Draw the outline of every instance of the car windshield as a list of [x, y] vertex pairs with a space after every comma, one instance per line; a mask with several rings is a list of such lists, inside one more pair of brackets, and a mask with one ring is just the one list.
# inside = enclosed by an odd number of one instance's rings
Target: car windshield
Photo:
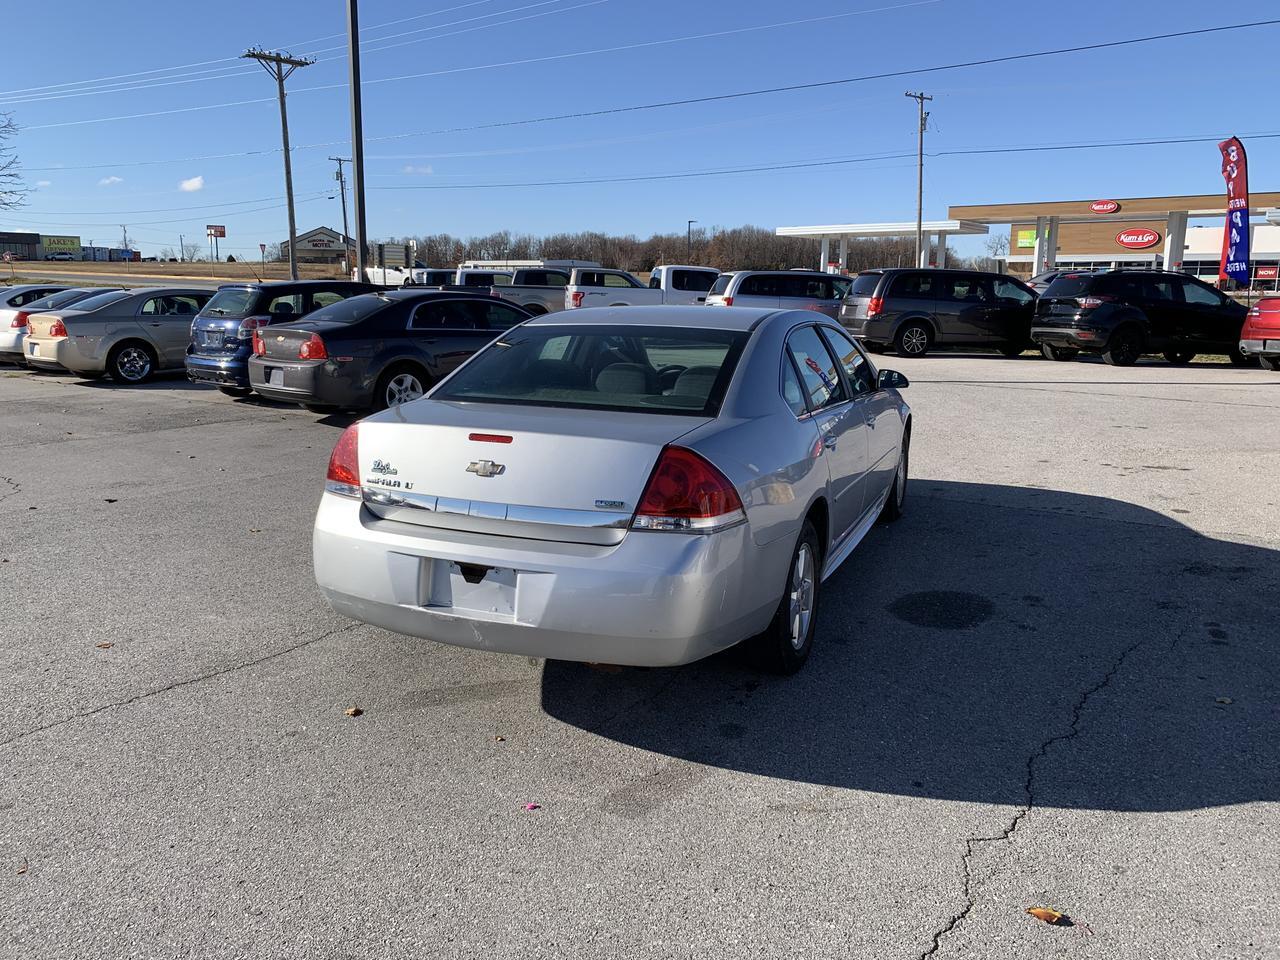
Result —
[[1072, 298], [1091, 291], [1097, 278], [1091, 274], [1067, 274], [1058, 277], [1051, 282], [1042, 294], [1042, 298]]
[[358, 322], [374, 314], [391, 306], [395, 301], [379, 294], [363, 294], [337, 302], [314, 311], [306, 316], [306, 320], [349, 324]]
[[28, 303], [23, 309], [30, 312], [55, 309], [82, 301], [96, 295], [79, 289], [68, 289]]
[[748, 334], [744, 332], [665, 327], [548, 325], [518, 328], [491, 344], [431, 394], [431, 399], [521, 405], [685, 415], [716, 416]]
[[226, 289], [217, 291], [202, 312], [205, 316], [240, 317], [245, 315], [251, 310], [259, 291], [253, 288], [239, 288], [237, 289]]
[[715, 281], [709, 292], [712, 295], [723, 295], [726, 291], [732, 279], [732, 275], [726, 274], [721, 274]]
[[124, 290], [112, 290], [107, 292], [93, 295], [74, 303], [74, 309], [88, 311], [97, 309], [126, 298], [130, 295]]

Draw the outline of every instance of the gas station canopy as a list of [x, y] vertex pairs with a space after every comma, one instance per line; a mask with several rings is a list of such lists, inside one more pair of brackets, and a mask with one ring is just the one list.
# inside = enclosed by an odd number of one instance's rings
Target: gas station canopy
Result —
[[[910, 222], [846, 224], [783, 227], [776, 228], [776, 235], [820, 240], [821, 244], [820, 269], [826, 269], [834, 263], [830, 257], [830, 242], [836, 239], [839, 243], [838, 269], [843, 271], [847, 266], [848, 245], [849, 239], [860, 239], [894, 237], [915, 237], [917, 224], [914, 220]], [[924, 221], [921, 228], [927, 240], [921, 258], [924, 266], [931, 262], [929, 237], [933, 238], [932, 244], [936, 252], [937, 266], [945, 267], [946, 248], [945, 238], [952, 235], [988, 233], [988, 227], [982, 223], [966, 219]]]

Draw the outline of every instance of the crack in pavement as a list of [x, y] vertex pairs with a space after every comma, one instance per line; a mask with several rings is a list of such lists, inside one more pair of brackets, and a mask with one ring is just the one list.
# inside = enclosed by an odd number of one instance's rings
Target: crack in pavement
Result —
[[[932, 934], [931, 946], [920, 955], [920, 960], [933, 956], [940, 949], [943, 938], [954, 930], [971, 912], [977, 903], [971, 866], [976, 846], [1010, 840], [1036, 804], [1035, 787], [1037, 765], [1054, 745], [1073, 739], [1080, 734], [1079, 725], [1085, 708], [1092, 697], [1110, 685], [1129, 657], [1151, 641], [1144, 638], [1133, 643], [1120, 652], [1101, 679], [1081, 693], [1073, 708], [1070, 723], [1066, 731], [1048, 738], [1028, 757], [1023, 788], [1026, 801], [1017, 810], [1002, 830], [992, 835], [966, 838], [962, 863], [964, 878], [963, 891], [965, 902], [963, 908]], [[1192, 625], [1189, 621], [1175, 636], [1169, 647], [1170, 654], [1174, 651]]]
[[21, 490], [21, 485], [12, 478], [0, 476], [0, 481], [6, 484], [12, 488], [9, 492], [0, 495], [0, 502], [18, 494]]
[[184, 687], [244, 670], [287, 655], [336, 635], [365, 626], [363, 622], [355, 622], [326, 631], [315, 637], [306, 639], [287, 647], [250, 660], [218, 668], [196, 676], [180, 680], [116, 701], [112, 701], [22, 732], [0, 742], [0, 747], [7, 747], [28, 738], [78, 720], [86, 719], [105, 711], [131, 705], [148, 698]]

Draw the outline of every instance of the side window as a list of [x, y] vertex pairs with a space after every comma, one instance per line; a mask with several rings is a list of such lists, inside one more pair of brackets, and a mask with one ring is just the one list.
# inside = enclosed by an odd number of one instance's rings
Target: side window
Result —
[[1013, 300], [1021, 304], [1030, 303], [1034, 298], [1032, 294], [1013, 282], [998, 278], [994, 283], [995, 298], [1003, 300]]
[[738, 294], [742, 296], [766, 296], [775, 297], [779, 295], [776, 277], [772, 275], [752, 275], [743, 278], [739, 286]]
[[1143, 279], [1143, 287], [1146, 300], [1170, 302], [1178, 299], [1174, 290], [1173, 280], [1162, 278], [1148, 277]]
[[164, 302], [167, 299], [163, 297], [154, 297], [145, 301], [140, 311], [141, 315], [147, 316], [162, 315], [166, 312]]
[[630, 288], [631, 284], [624, 276], [616, 274], [604, 274], [604, 287], [621, 288]]
[[341, 301], [346, 298], [340, 293], [333, 291], [319, 291], [312, 294], [312, 309], [319, 309]]
[[984, 303], [991, 301], [990, 290], [985, 280], [978, 277], [959, 275], [954, 275], [947, 278], [942, 287], [942, 294], [943, 298], [951, 301], [971, 304]]
[[289, 318], [300, 315], [304, 312], [303, 294], [298, 293], [277, 296], [268, 301], [266, 311], [271, 317], [273, 322], [286, 322]]
[[420, 305], [415, 312], [410, 323], [411, 330], [475, 330], [477, 325], [468, 301], [435, 301]]
[[714, 273], [704, 271], [682, 270], [674, 270], [672, 274], [672, 288], [680, 291], [697, 292], [706, 292], [710, 290], [717, 277]]
[[802, 377], [805, 393], [811, 406], [817, 409], [845, 400], [846, 396], [834, 360], [814, 327], [805, 327], [791, 334], [787, 345]]
[[550, 271], [545, 274], [544, 286], [564, 288], [569, 284], [569, 275], [560, 272]]
[[657, 272], [651, 274], [648, 284], [649, 289], [660, 289], [661, 285], [661, 277]]
[[1217, 307], [1222, 306], [1222, 301], [1217, 293], [1196, 283], [1184, 280], [1182, 283], [1185, 299], [1188, 304], [1193, 304]]
[[934, 275], [922, 273], [910, 273], [897, 276], [894, 280], [890, 290], [890, 296], [931, 299], [935, 297], [937, 292], [937, 286]]
[[784, 353], [782, 360], [781, 392], [785, 401], [795, 416], [800, 417], [807, 413], [808, 409], [804, 395], [804, 389], [790, 357]]
[[200, 311], [204, 304], [210, 298], [193, 295], [177, 295], [169, 298], [169, 305], [168, 314], [186, 317], [193, 316]]
[[481, 314], [483, 322], [482, 327], [493, 331], [505, 331], [527, 319], [524, 314], [508, 306], [499, 303], [491, 304], [480, 303], [475, 305]]
[[876, 378], [869, 362], [850, 338], [841, 332], [829, 327], [822, 327], [821, 331], [828, 344], [839, 359], [854, 396], [860, 396], [873, 392], [876, 387]]

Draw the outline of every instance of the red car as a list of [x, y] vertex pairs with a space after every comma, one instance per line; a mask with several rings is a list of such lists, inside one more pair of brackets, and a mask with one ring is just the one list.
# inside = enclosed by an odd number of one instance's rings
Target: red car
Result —
[[1239, 347], [1242, 353], [1248, 356], [1256, 356], [1264, 369], [1275, 371], [1280, 369], [1280, 297], [1268, 297], [1260, 300], [1251, 308], [1241, 331]]

